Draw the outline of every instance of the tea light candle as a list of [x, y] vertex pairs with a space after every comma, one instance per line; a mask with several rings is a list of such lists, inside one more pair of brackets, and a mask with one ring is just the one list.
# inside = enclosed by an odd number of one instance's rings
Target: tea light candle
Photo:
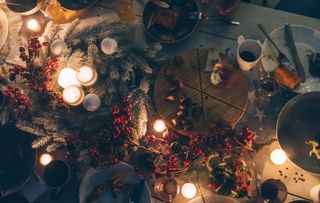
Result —
[[26, 26], [30, 35], [36, 35], [40, 34], [43, 30], [43, 28], [40, 22], [37, 20], [33, 18], [31, 19], [30, 19], [26, 22]]
[[82, 67], [78, 69], [77, 74], [77, 78], [82, 85], [86, 86], [90, 86], [94, 84], [97, 80], [97, 72], [92, 68], [88, 66], [82, 66]]
[[154, 130], [157, 132], [162, 132], [166, 129], [166, 125], [164, 121], [160, 119], [158, 119], [154, 121], [153, 126]]
[[287, 158], [287, 156], [285, 152], [283, 150], [279, 149], [276, 149], [272, 151], [270, 155], [270, 159], [272, 162], [273, 163], [277, 165], [281, 165], [286, 162]]
[[62, 40], [59, 39], [55, 40], [51, 43], [50, 47], [50, 51], [53, 55], [57, 56], [61, 55], [61, 53], [67, 48], [67, 44]]
[[185, 198], [190, 199], [196, 196], [197, 190], [195, 185], [191, 183], [186, 183], [182, 186], [181, 190], [182, 194]]
[[46, 153], [45, 153], [41, 155], [40, 158], [40, 164], [44, 166], [48, 165], [53, 159], [51, 155]]
[[90, 94], [86, 95], [82, 103], [83, 107], [88, 111], [97, 111], [95, 110], [99, 109], [101, 102], [99, 96], [98, 96], [95, 94]]
[[72, 106], [76, 106], [82, 103], [82, 102], [84, 98], [84, 92], [80, 87], [73, 85], [72, 86], [68, 86], [68, 87], [64, 89], [63, 94], [63, 100], [67, 103]]
[[74, 69], [70, 68], [65, 68], [61, 70], [58, 77], [58, 84], [63, 88], [65, 88], [72, 85], [76, 85], [79, 86], [80, 84], [78, 80], [77, 81], [76, 72]]
[[101, 48], [102, 52], [103, 52], [108, 55], [112, 55], [113, 54], [117, 51], [118, 47], [117, 41], [113, 39], [109, 38], [106, 38], [101, 41]]

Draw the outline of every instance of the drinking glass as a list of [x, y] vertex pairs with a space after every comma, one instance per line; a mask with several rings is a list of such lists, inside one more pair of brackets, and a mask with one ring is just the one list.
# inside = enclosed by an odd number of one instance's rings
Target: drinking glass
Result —
[[115, 11], [119, 17], [121, 21], [126, 23], [131, 22], [135, 20], [136, 20], [135, 10], [134, 9], [133, 4], [133, 0], [118, 0], [115, 5]]

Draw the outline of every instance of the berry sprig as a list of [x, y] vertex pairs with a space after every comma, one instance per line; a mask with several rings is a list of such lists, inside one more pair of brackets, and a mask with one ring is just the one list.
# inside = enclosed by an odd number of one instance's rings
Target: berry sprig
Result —
[[10, 105], [13, 110], [17, 115], [18, 116], [22, 116], [26, 115], [29, 111], [29, 109], [30, 101], [28, 96], [22, 94], [20, 90], [20, 89], [7, 85], [4, 91], [4, 94], [8, 99], [10, 101]]

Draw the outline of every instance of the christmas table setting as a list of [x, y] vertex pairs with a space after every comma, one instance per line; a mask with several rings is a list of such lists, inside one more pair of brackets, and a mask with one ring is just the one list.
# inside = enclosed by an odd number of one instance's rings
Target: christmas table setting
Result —
[[[4, 139], [9, 133], [33, 139], [24, 142], [25, 146], [19, 148], [30, 151], [27, 159], [23, 154], [15, 156], [24, 161], [21, 168], [28, 167], [28, 173], [9, 190], [0, 184], [1, 197], [6, 201], [15, 195], [24, 196], [28, 202], [240, 202], [258, 202], [269, 201], [290, 202], [296, 200], [318, 201], [319, 167], [317, 132], [318, 110], [317, 105], [307, 108], [310, 103], [318, 100], [317, 89], [310, 93], [293, 91], [272, 77], [267, 63], [274, 59], [268, 52], [266, 41], [261, 46], [262, 60], [254, 56], [257, 63], [252, 65], [249, 56], [241, 56], [251, 63], [249, 71], [236, 59], [238, 50], [248, 39], [239, 43], [239, 35], [263, 41], [264, 37], [258, 28], [244, 31], [257, 14], [249, 11], [258, 10], [268, 15], [275, 11], [280, 17], [294, 15], [243, 3], [235, 14], [230, 17], [219, 16], [211, 5], [196, 1], [173, 3], [169, 1], [76, 1], [44, 1], [33, 14], [21, 15], [8, 6], [2, 8], [7, 20], [3, 20], [5, 41], [1, 51], [1, 69], [0, 120], [3, 126], [0, 132]], [[176, 22], [183, 29], [176, 32], [163, 23], [163, 15], [169, 11], [157, 4], [171, 6], [170, 15], [177, 15], [188, 22], [194, 20], [194, 12], [203, 13], [208, 19], [202, 19], [190, 30], [184, 33], [185, 23]], [[290, 23], [306, 22], [307, 26], [316, 27], [320, 23], [302, 16], [295, 16]], [[284, 20], [276, 23], [263, 21], [266, 28], [284, 25]], [[299, 137], [298, 142], [290, 141], [295, 131], [300, 131], [293, 137]], [[291, 123], [296, 127], [294, 131], [286, 131]], [[268, 185], [277, 193], [266, 192]], [[145, 18], [146, 9], [153, 19]], [[61, 15], [54, 15], [55, 9], [61, 10]], [[299, 154], [291, 153], [300, 147]], [[150, 4], [157, 9], [150, 11]], [[258, 47], [260, 42], [252, 40]], [[252, 17], [244, 16], [247, 11]], [[13, 158], [5, 155], [4, 160]], [[11, 151], [2, 154], [16, 154]], [[297, 116], [295, 120], [291, 118], [293, 114]]]

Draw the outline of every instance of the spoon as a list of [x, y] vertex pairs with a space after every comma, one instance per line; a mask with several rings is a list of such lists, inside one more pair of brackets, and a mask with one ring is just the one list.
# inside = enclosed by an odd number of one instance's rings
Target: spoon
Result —
[[152, 2], [162, 8], [168, 8], [171, 6], [165, 2], [164, 2], [160, 0], [151, 0]]

